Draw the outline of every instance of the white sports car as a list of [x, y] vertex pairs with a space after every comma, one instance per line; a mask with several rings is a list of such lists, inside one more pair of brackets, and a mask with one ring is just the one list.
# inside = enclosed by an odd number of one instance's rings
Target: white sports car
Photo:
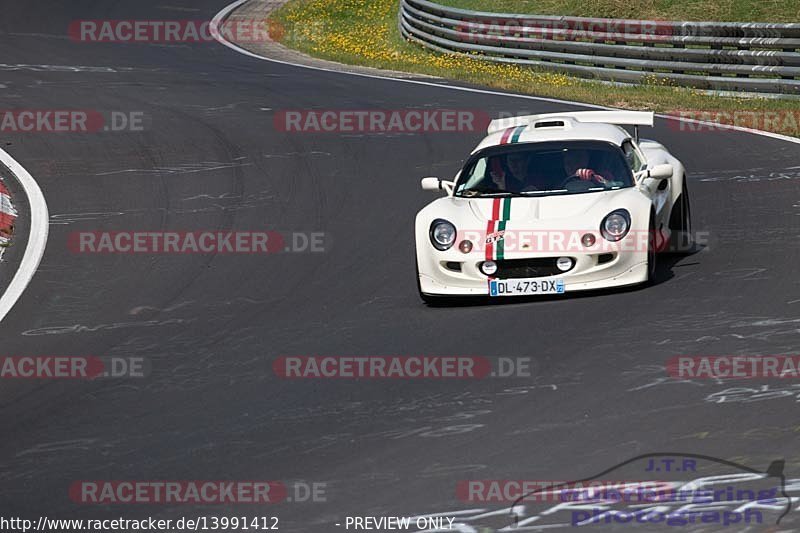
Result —
[[[415, 224], [418, 286], [421, 297], [428, 303], [455, 296], [501, 296], [550, 294], [631, 285], [653, 280], [656, 270], [656, 253], [669, 250], [686, 251], [692, 247], [690, 205], [683, 165], [661, 143], [638, 139], [638, 126], [653, 126], [653, 112], [593, 111], [524, 116], [491, 121], [486, 138], [476, 148], [452, 182], [430, 177], [422, 179], [422, 189], [443, 191], [447, 195], [430, 203], [418, 213]], [[633, 137], [621, 125], [635, 126]]]

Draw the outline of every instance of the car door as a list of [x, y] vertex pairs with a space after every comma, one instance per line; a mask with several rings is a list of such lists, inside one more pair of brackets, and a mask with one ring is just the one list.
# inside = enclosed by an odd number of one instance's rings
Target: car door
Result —
[[[667, 218], [669, 215], [670, 179], [654, 179], [646, 178], [639, 181], [640, 185], [640, 189], [651, 201], [654, 207], [656, 222], [656, 229], [664, 229], [668, 223]], [[642, 153], [635, 144], [632, 139], [627, 139], [621, 146], [626, 160], [634, 175], [647, 167], [647, 163]]]

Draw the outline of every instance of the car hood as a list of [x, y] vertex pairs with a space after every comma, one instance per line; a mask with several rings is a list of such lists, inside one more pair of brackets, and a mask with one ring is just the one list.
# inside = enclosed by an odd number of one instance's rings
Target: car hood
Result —
[[624, 206], [628, 200], [634, 201], [633, 198], [641, 199], [641, 193], [632, 187], [620, 190], [542, 197], [480, 198], [451, 198], [454, 207], [459, 211], [469, 210], [478, 222], [501, 219], [513, 222], [532, 222], [561, 219], [575, 219], [596, 210], [602, 211], [604, 215], [608, 211]]

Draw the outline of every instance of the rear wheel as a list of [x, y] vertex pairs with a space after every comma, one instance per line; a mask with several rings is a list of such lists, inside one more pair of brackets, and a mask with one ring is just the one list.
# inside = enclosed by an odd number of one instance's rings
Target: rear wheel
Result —
[[688, 253], [692, 251], [694, 246], [694, 242], [692, 234], [691, 215], [690, 201], [686, 181], [684, 176], [681, 194], [673, 207], [669, 224], [672, 235], [668, 251], [675, 253]]

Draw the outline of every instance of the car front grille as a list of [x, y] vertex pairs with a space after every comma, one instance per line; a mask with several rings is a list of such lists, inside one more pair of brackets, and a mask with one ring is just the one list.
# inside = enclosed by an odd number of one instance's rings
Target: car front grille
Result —
[[[558, 269], [556, 263], [558, 258], [553, 257], [551, 258], [536, 258], [526, 259], [500, 260], [496, 261], [498, 267], [497, 271], [492, 277], [503, 279], [544, 277], [564, 274], [565, 272]], [[573, 269], [574, 267], [574, 257], [573, 259]]]

